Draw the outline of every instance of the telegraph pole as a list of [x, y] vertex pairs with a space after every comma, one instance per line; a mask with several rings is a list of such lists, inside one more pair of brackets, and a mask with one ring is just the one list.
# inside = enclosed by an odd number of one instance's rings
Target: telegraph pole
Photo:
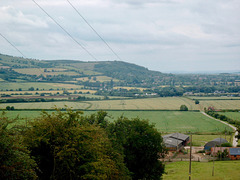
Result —
[[191, 163], [192, 149], [192, 134], [189, 136], [191, 137], [190, 146], [190, 155], [189, 168], [189, 180], [191, 180]]

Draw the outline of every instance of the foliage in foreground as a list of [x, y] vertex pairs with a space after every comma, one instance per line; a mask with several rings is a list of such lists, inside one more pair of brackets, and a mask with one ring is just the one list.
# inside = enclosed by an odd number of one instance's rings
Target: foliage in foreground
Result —
[[37, 173], [40, 179], [115, 179], [128, 179], [128, 172], [120, 158], [118, 158], [118, 154], [113, 149], [105, 131], [96, 124], [91, 125], [86, 122], [81, 122], [81, 118], [80, 113], [71, 111], [65, 112], [58, 111], [50, 115], [49, 114], [45, 114], [32, 123], [30, 128], [27, 131], [25, 141], [35, 158], [40, 170]]
[[127, 167], [133, 174], [133, 179], [160, 179], [164, 171], [164, 166], [158, 159], [162, 157], [164, 153], [164, 149], [162, 143], [162, 139], [161, 135], [154, 127], [154, 125], [149, 125], [149, 122], [144, 120], [137, 118], [130, 120], [124, 117], [120, 117], [115, 123], [110, 125], [109, 130], [115, 142], [123, 152], [125, 156], [124, 161]]
[[22, 142], [22, 138], [14, 128], [8, 128], [8, 125], [12, 123], [7, 119], [7, 118], [2, 115], [0, 118], [0, 175], [1, 179], [36, 179], [37, 177], [34, 169], [36, 165], [33, 159], [29, 156], [30, 153], [25, 146], [23, 146]]
[[[44, 113], [23, 129], [11, 131], [3, 122], [3, 117], [1, 120], [1, 150], [5, 148], [5, 151], [1, 151], [0, 157], [1, 165], [7, 164], [11, 161], [15, 166], [16, 162], [21, 169], [13, 173], [5, 171], [5, 166], [1, 166], [1, 172], [6, 179], [32, 179], [36, 178], [41, 179], [136, 179], [160, 179], [164, 171], [164, 166], [158, 159], [162, 156], [164, 149], [162, 145], [162, 138], [160, 133], [147, 121], [136, 118], [131, 120], [121, 116], [115, 123], [109, 123], [106, 119], [107, 113], [102, 111], [88, 116], [83, 116], [81, 112], [74, 112], [70, 110], [63, 112], [59, 110], [51, 114]], [[12, 158], [10, 161], [6, 157]], [[20, 160], [24, 161], [19, 164]]]

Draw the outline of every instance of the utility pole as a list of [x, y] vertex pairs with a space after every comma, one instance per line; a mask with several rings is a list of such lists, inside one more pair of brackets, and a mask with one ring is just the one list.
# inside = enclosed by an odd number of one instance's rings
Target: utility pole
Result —
[[191, 180], [191, 163], [192, 149], [192, 134], [189, 136], [191, 137], [190, 146], [190, 155], [189, 168], [189, 180]]
[[[214, 176], [214, 155], [213, 157], [213, 165], [212, 172], [212, 176]], [[213, 156], [215, 152], [215, 144], [214, 146], [214, 150], [213, 153], [214, 151]]]

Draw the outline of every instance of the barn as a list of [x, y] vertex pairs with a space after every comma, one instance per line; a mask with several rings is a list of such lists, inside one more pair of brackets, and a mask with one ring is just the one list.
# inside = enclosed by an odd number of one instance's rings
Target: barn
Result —
[[189, 142], [189, 136], [185, 135], [186, 134], [176, 133], [172, 133], [174, 134], [170, 134], [163, 136], [163, 140], [166, 147], [169, 151], [176, 151], [180, 149], [184, 146]]
[[217, 138], [209, 142], [204, 145], [204, 149], [207, 153], [207, 151], [210, 152], [212, 147], [216, 147], [219, 146], [224, 143], [228, 143], [228, 141], [226, 139], [222, 138]]

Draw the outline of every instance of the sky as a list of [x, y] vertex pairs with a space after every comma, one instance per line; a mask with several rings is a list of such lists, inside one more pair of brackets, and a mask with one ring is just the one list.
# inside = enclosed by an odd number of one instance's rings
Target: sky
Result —
[[[189, 73], [196, 72], [240, 72], [240, 0], [183, 0], [69, 0], [78, 11], [107, 43], [118, 56], [118, 58], [95, 33], [70, 5], [67, 0], [35, 0], [44, 10], [74, 38], [74, 40], [65, 32], [31, 0], [0, 0], [0, 33], [6, 38], [23, 53], [25, 57], [30, 58], [44, 60], [66, 59], [86, 61], [106, 61], [119, 60], [132, 63], [146, 67], [151, 70], [176, 73], [181, 72]], [[14, 48], [0, 35], [0, 53], [16, 56], [23, 56]]]

